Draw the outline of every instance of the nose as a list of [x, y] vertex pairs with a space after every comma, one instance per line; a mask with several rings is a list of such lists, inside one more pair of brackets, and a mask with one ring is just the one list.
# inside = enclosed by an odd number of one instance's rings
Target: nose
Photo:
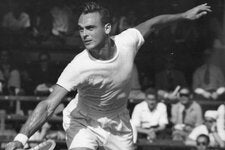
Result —
[[81, 37], [84, 39], [86, 39], [88, 35], [86, 30], [85, 29], [81, 32], [80, 33]]

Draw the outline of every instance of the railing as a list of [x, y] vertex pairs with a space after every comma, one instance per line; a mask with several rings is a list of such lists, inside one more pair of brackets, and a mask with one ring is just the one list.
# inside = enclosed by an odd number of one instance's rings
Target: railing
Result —
[[[176, 141], [168, 140], [158, 140], [151, 142], [148, 141], [144, 139], [140, 139], [137, 145], [137, 147], [141, 148], [142, 149], [151, 149], [151, 147], [155, 147], [162, 148], [160, 147], [168, 148], [185, 149], [189, 150], [191, 147], [185, 145], [184, 143]], [[20, 103], [21, 101], [38, 102], [45, 99], [47, 97], [35, 96], [0, 96], [0, 102], [3, 101], [15, 101], [17, 105], [16, 110], [17, 108], [16, 112], [19, 112], [20, 110]], [[24, 122], [26, 121], [28, 116], [21, 115], [17, 114], [7, 114], [4, 112], [0, 114], [1, 126], [0, 130], [2, 130], [0, 132], [4, 130], [3, 128], [4, 128], [5, 121], [10, 122]], [[220, 101], [200, 100], [195, 100], [201, 105], [204, 107], [205, 106], [216, 107], [220, 105], [225, 103], [225, 101]], [[62, 121], [62, 117], [54, 116], [48, 121], [53, 122], [57, 122], [61, 123]], [[10, 140], [0, 138], [0, 146], [1, 144], [0, 150], [3, 149], [5, 143], [6, 143]], [[66, 149], [66, 146], [65, 141], [56, 141], [58, 146], [59, 145], [60, 145], [62, 149]], [[131, 103], [135, 104], [139, 102], [143, 101], [143, 99], [131, 99], [130, 102]], [[69, 101], [73, 98], [69, 97], [67, 97], [62, 100], [64, 101]], [[166, 101], [166, 103], [170, 103], [170, 101]], [[37, 143], [39, 141], [33, 141]]]

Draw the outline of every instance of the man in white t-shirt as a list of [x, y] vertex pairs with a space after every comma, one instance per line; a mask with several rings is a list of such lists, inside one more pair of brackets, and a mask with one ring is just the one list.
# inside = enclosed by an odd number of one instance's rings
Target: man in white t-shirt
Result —
[[146, 137], [150, 140], [154, 140], [155, 139], [157, 134], [163, 131], [168, 123], [167, 107], [166, 106], [164, 103], [158, 102], [157, 94], [155, 90], [151, 90], [146, 93], [146, 96], [145, 101], [142, 102], [136, 105], [132, 114], [132, 121], [131, 121], [134, 127], [136, 127], [137, 131], [140, 135], [143, 134], [148, 136]]
[[196, 20], [211, 11], [207, 4], [200, 5], [183, 13], [171, 15], [162, 15], [148, 20], [140, 24], [134, 28], [129, 29], [114, 37], [109, 36], [111, 30], [110, 15], [108, 10], [93, 2], [87, 2], [84, 6], [78, 21], [79, 31], [80, 35], [86, 49], [79, 54], [69, 63], [60, 76], [50, 96], [44, 101], [40, 102], [19, 133], [15, 138], [13, 142], [8, 143], [5, 150], [12, 150], [23, 147], [27, 140], [45, 121], [49, 119], [56, 108], [69, 91], [77, 89], [78, 93], [75, 98], [68, 105], [64, 111], [64, 126], [67, 136], [67, 145], [69, 150], [96, 150], [99, 146], [103, 146], [107, 150], [129, 150], [133, 149], [132, 131], [129, 114], [126, 107], [130, 89], [130, 82], [134, 60], [138, 50], [144, 42], [144, 38], [147, 38], [150, 34], [164, 26], [182, 20]]

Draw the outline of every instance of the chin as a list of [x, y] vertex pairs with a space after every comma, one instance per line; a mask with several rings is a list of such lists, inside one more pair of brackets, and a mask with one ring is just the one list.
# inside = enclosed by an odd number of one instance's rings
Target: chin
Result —
[[85, 45], [85, 47], [88, 51], [89, 50], [95, 49], [95, 46], [91, 45]]

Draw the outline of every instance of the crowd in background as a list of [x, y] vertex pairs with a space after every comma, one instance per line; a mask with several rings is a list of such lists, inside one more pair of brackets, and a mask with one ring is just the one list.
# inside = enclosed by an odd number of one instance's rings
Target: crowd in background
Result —
[[[218, 9], [224, 4], [220, 1], [213, 5], [215, 11], [210, 15], [196, 22], [183, 22], [172, 25], [154, 34], [146, 40], [144, 45], [141, 49], [142, 53], [138, 55], [135, 61], [136, 65], [133, 72], [132, 84], [131, 99], [142, 99], [143, 101], [134, 106], [131, 112], [131, 121], [134, 127], [137, 131], [137, 142], [139, 137], [146, 138], [150, 141], [157, 139], [171, 139], [177, 141], [184, 141], [188, 145], [193, 145], [202, 146], [201, 139], [206, 140], [205, 145], [220, 147], [224, 147], [225, 139], [225, 104], [220, 105], [217, 110], [207, 110], [203, 112], [201, 105], [194, 99], [209, 100], [219, 100], [223, 101], [225, 98], [225, 81], [224, 76], [225, 70], [223, 57], [224, 55], [224, 37], [222, 30], [222, 9]], [[45, 46], [53, 48], [71, 46], [74, 50], [74, 54], [83, 48], [79, 38], [76, 24], [81, 1], [67, 1], [63, 0], [51, 1], [32, 0], [28, 1], [24, 0], [4, 0], [1, 4], [1, 30], [0, 41], [1, 45], [0, 58], [0, 95], [28, 95], [45, 96], [50, 93], [65, 64], [59, 67], [55, 62], [51, 60], [51, 53], [43, 50], [39, 52], [37, 58], [27, 65], [22, 58], [17, 58], [11, 50], [15, 49]], [[189, 1], [188, 4], [185, 0], [179, 1], [167, 1], [158, 4], [156, 0], [150, 2], [146, 0], [125, 2], [125, 0], [119, 1], [108, 0], [107, 3], [113, 11], [112, 30], [112, 35], [118, 34], [127, 29], [133, 27], [142, 21], [160, 14], [167, 13], [174, 13], [183, 11], [202, 2], [200, 1]], [[64, 135], [61, 131], [46, 135], [52, 125], [46, 124], [32, 138], [38, 138], [51, 137], [61, 139], [65, 139]], [[12, 113], [15, 108], [15, 104], [6, 102], [1, 102], [0, 109], [4, 109], [8, 113]], [[22, 109], [24, 109], [24, 114], [28, 115], [31, 105], [26, 103], [22, 103]], [[17, 63], [19, 59], [21, 64]]]

